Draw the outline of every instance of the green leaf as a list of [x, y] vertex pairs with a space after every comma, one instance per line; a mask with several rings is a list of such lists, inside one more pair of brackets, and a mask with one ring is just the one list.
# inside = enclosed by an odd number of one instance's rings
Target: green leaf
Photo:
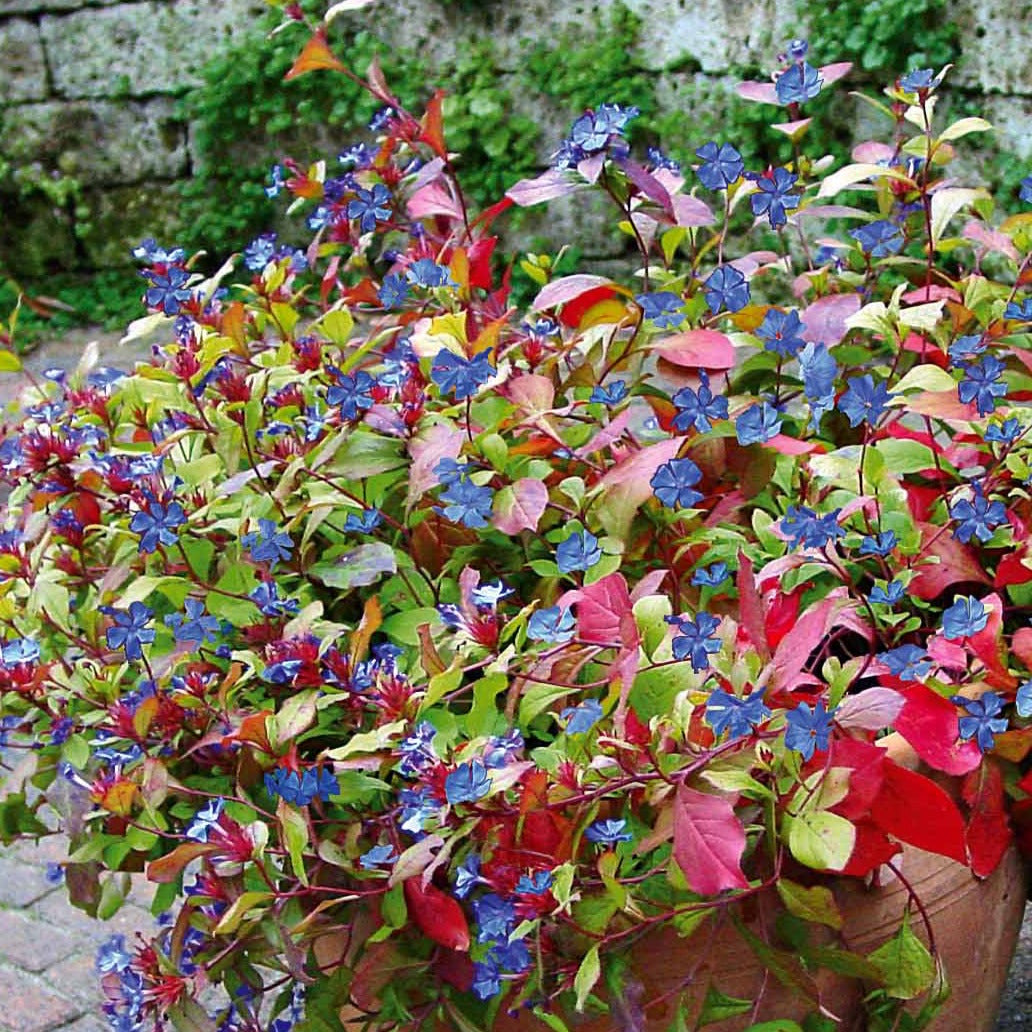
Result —
[[318, 693], [316, 689], [308, 689], [288, 698], [277, 714], [269, 719], [269, 723], [273, 725], [269, 732], [277, 750], [281, 750], [305, 731], [314, 723], [317, 714], [316, 701]]
[[805, 1032], [797, 1022], [786, 1019], [776, 1019], [771, 1021], [767, 1021], [749, 1026], [744, 1032]]
[[303, 885], [308, 886], [307, 874], [304, 863], [304, 850], [309, 841], [308, 826], [303, 814], [281, 800], [279, 806], [278, 815], [283, 832], [284, 842], [291, 860], [291, 864], [294, 872]]
[[748, 1012], [754, 1007], [754, 1001], [731, 997], [722, 993], [712, 985], [709, 985], [703, 1007], [698, 1019], [699, 1027], [732, 1018]]
[[326, 313], [318, 324], [326, 335], [334, 344], [341, 345], [346, 343], [354, 327], [354, 320], [347, 308], [338, 308]]
[[465, 728], [468, 735], [472, 738], [493, 733], [501, 716], [496, 703], [497, 696], [508, 688], [508, 677], [502, 673], [492, 673], [478, 680], [473, 686], [473, 704], [465, 720]]
[[935, 468], [935, 455], [929, 447], [917, 441], [899, 438], [890, 438], [878, 442], [875, 446], [879, 455], [883, 458], [886, 469], [889, 473], [898, 476]]
[[178, 1032], [217, 1032], [216, 1025], [202, 1006], [192, 999], [184, 998], [167, 1009], [167, 1015]]
[[247, 891], [240, 895], [225, 912], [214, 929], [214, 933], [218, 935], [234, 933], [248, 913], [259, 904], [273, 898], [273, 893], [266, 891]]
[[581, 963], [574, 980], [574, 989], [576, 997], [576, 1010], [582, 1013], [588, 996], [600, 978], [601, 972], [601, 965], [599, 953], [599, 945], [595, 944], [588, 950]]
[[891, 389], [892, 393], [897, 395], [889, 404], [906, 405], [906, 400], [898, 395], [910, 390], [917, 390], [939, 392], [954, 390], [958, 382], [945, 370], [931, 363], [924, 363], [914, 367], [899, 380]]
[[381, 902], [381, 915], [386, 925], [391, 928], [398, 929], [403, 928], [407, 921], [407, 906], [404, 896], [404, 887], [402, 883], [398, 883], [388, 890], [383, 896]]
[[384, 542], [373, 542], [360, 545], [333, 561], [317, 563], [308, 568], [309, 576], [329, 587], [345, 590], [371, 585], [384, 576], [393, 574], [398, 570], [393, 548]]
[[566, 1023], [559, 1017], [543, 1010], [539, 1007], [535, 1007], [532, 1012], [535, 1017], [554, 1032], [571, 1032]]
[[777, 883], [778, 893], [790, 913], [806, 921], [822, 924], [837, 930], [842, 928], [843, 920], [831, 891], [825, 886], [806, 887], [782, 877]]
[[844, 817], [825, 811], [807, 812], [794, 817], [785, 817], [789, 821], [788, 844], [793, 855], [799, 862], [816, 870], [841, 870], [847, 863], [855, 845], [856, 827]]
[[868, 955], [868, 959], [873, 963], [882, 975], [888, 995], [900, 999], [913, 999], [928, 990], [934, 981], [936, 973], [935, 963], [929, 951], [911, 929], [909, 914], [905, 914], [899, 932], [891, 939]]
[[575, 687], [567, 687], [555, 685], [536, 684], [527, 690], [521, 699], [520, 703], [518, 723], [523, 727], [527, 726], [538, 716], [545, 711], [555, 702], [574, 691]]
[[13, 352], [7, 349], [0, 349], [0, 372], [19, 372], [22, 368], [22, 363], [19, 357]]

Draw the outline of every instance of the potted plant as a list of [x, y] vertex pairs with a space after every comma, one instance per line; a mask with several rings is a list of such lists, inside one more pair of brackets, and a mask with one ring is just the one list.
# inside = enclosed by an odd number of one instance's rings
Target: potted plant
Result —
[[[435, 94], [419, 118], [404, 109], [374, 66], [362, 82], [385, 104], [372, 138], [346, 151], [346, 165], [277, 166], [268, 191], [291, 193], [313, 236], [301, 249], [264, 234], [207, 279], [181, 250], [139, 246], [149, 314], [130, 334], [156, 333], [155, 359], [127, 374], [90, 364], [34, 385], [0, 447], [10, 497], [0, 544], [0, 694], [7, 745], [28, 751], [22, 784], [9, 785], [1, 809], [4, 838], [48, 834], [47, 805], [72, 837], [65, 873], [72, 901], [100, 917], [116, 911], [133, 870], [158, 884], [152, 941], [111, 940], [97, 957], [113, 1029], [806, 1029], [989, 1028], [1025, 899], [1014, 834], [1029, 840], [1032, 655], [1028, 428], [1029, 216], [998, 219], [989, 193], [951, 179], [954, 140], [991, 127], [975, 117], [939, 127], [933, 114], [944, 76], [912, 70], [884, 91], [889, 144], [863, 143], [845, 169], [806, 154], [805, 104], [848, 69], [813, 66], [794, 40], [771, 82], [739, 89], [772, 109], [797, 153], [791, 164], [748, 172], [731, 141], [700, 141], [693, 168], [628, 146], [633, 110], [605, 103], [577, 118], [551, 169], [477, 215], [464, 200]], [[606, 193], [639, 255], [628, 285], [595, 274], [556, 275], [548, 257], [519, 258], [537, 293], [519, 305], [493, 228], [505, 210], [592, 189]], [[317, 25], [290, 75], [344, 67]]]

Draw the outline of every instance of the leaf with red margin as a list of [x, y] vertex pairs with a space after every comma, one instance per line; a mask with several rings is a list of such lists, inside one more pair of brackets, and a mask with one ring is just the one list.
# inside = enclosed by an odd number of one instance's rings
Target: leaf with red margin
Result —
[[751, 643], [764, 661], [770, 659], [770, 649], [768, 644], [764, 616], [766, 608], [762, 596], [757, 588], [752, 561], [743, 551], [739, 549], [736, 582], [739, 598], [740, 621]]
[[745, 830], [728, 799], [691, 789], [682, 784], [678, 789], [674, 806], [674, 839], [673, 854], [691, 890], [705, 896], [713, 895], [727, 889], [744, 889], [750, 886], [740, 866], [746, 843]]
[[964, 820], [958, 808], [947, 792], [925, 776], [905, 768], [886, 758], [881, 789], [871, 807], [870, 814], [872, 820], [886, 832], [903, 842], [932, 853], [948, 857], [962, 863], [967, 863]]
[[315, 70], [344, 70], [344, 66], [334, 55], [328, 45], [325, 30], [318, 29], [305, 45], [302, 51], [284, 77], [285, 80], [291, 80]]
[[423, 886], [421, 876], [416, 876], [408, 879], [402, 884], [408, 911], [419, 930], [433, 941], [447, 948], [463, 952], [468, 951], [470, 944], [470, 933], [465, 915], [457, 900], [432, 884]]
[[986, 877], [995, 870], [1013, 839], [1006, 811], [1003, 782], [999, 766], [990, 758], [965, 778], [962, 788], [962, 797], [972, 809], [966, 833], [966, 839], [971, 868], [978, 877]]
[[949, 774], [959, 775], [968, 773], [981, 763], [982, 755], [974, 740], [961, 741], [959, 737], [959, 719], [956, 705], [922, 684], [907, 684], [901, 690], [906, 697], [906, 702], [895, 721], [895, 730], [899, 732], [929, 766]]
[[726, 335], [718, 331], [703, 329], [695, 329], [664, 338], [653, 345], [654, 353], [672, 364], [682, 367], [717, 371], [731, 369], [735, 364], [736, 357], [734, 346]]
[[525, 529], [533, 531], [537, 529], [538, 523], [548, 504], [548, 488], [542, 481], [532, 478], [522, 478], [506, 489], [504, 488], [495, 494], [495, 511], [493, 515], [492, 524], [495, 528], [508, 535], [515, 535]]
[[587, 586], [566, 592], [559, 600], [560, 608], [576, 604], [578, 638], [592, 644], [615, 646], [619, 645], [636, 650], [640, 643], [640, 638], [633, 612], [633, 605], [625, 578], [621, 573], [612, 573]]
[[916, 574], [909, 586], [908, 592], [925, 601], [933, 599], [950, 586], [958, 582], [971, 581], [989, 584], [990, 580], [978, 561], [973, 551], [948, 533], [943, 533], [943, 528], [932, 524], [918, 522], [922, 540], [921, 556], [937, 556], [940, 560], [939, 564], [915, 566]]

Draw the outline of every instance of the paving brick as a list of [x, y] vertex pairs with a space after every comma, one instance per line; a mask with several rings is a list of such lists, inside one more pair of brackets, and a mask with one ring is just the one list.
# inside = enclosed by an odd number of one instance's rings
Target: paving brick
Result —
[[0, 911], [0, 958], [21, 969], [37, 973], [69, 956], [76, 948], [76, 940], [64, 931], [37, 921], [29, 920], [10, 911]]
[[62, 1026], [59, 1032], [109, 1032], [109, 1027], [100, 1016], [91, 1013], [86, 1015], [69, 1025]]
[[95, 967], [95, 953], [91, 948], [71, 955], [49, 968], [42, 976], [43, 981], [60, 995], [80, 1005], [85, 1011], [92, 1011], [99, 1008], [101, 998], [98, 977]]
[[45, 867], [41, 864], [26, 864], [5, 856], [0, 856], [0, 904], [19, 908], [27, 906], [54, 891], [55, 887], [45, 880]]
[[83, 1012], [81, 1006], [59, 996], [52, 990], [24, 973], [0, 969], [0, 1031], [5, 1032], [48, 1032], [81, 1016]]

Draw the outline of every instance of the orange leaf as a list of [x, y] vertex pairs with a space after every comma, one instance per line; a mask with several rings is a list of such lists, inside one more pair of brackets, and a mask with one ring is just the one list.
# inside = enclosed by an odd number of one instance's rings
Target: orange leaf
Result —
[[443, 129], [443, 115], [442, 110], [444, 91], [438, 89], [427, 103], [425, 113], [421, 122], [421, 140], [429, 144], [438, 156], [447, 160], [447, 151], [445, 145]]
[[312, 71], [324, 69], [344, 70], [344, 66], [333, 54], [329, 48], [324, 31], [320, 30], [314, 33], [284, 78], [290, 80]]

